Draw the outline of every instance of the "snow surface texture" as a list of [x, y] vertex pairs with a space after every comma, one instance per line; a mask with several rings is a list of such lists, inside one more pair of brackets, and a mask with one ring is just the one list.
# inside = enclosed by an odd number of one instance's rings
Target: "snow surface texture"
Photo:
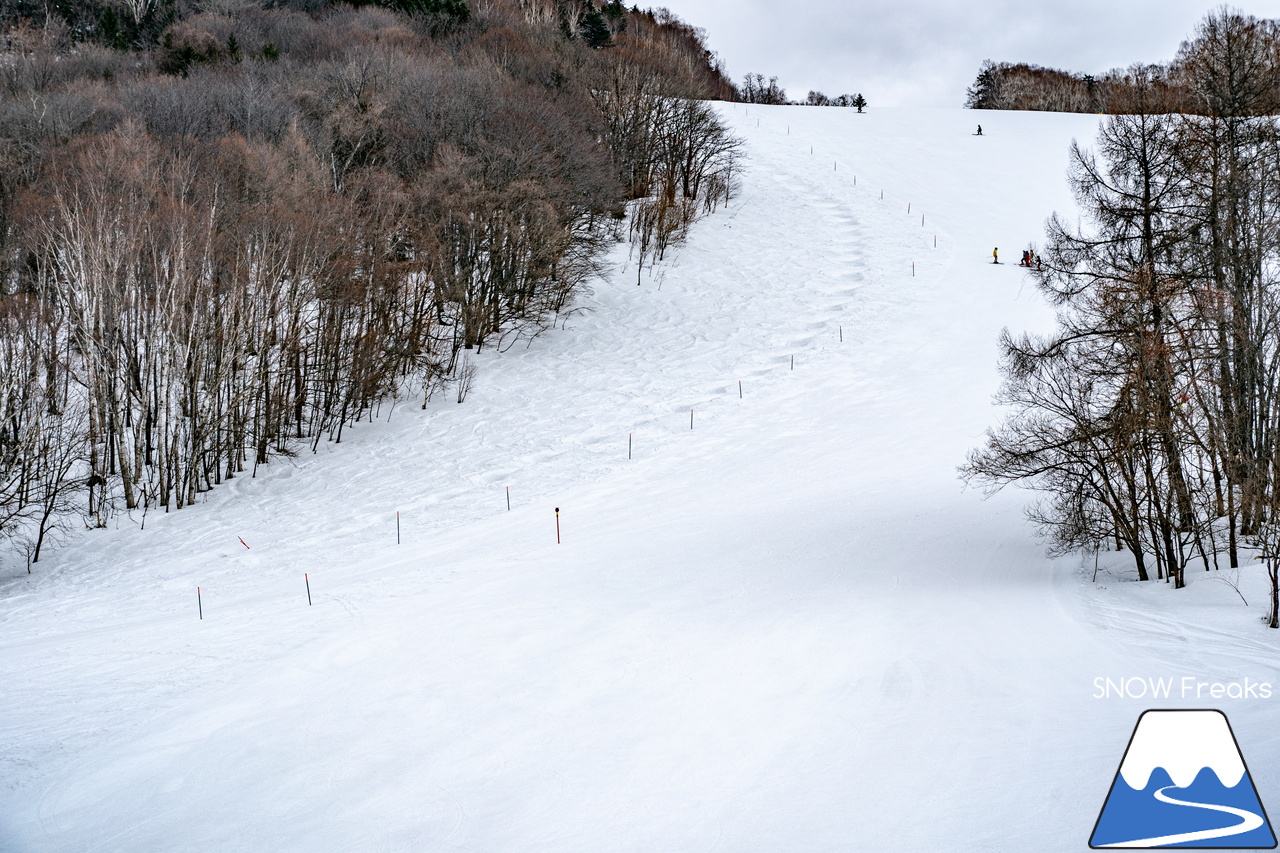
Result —
[[[1096, 116], [724, 106], [750, 157], [741, 196], [694, 228], [688, 243], [640, 280], [619, 247], [617, 272], [579, 301], [584, 310], [530, 345], [480, 353], [478, 382], [466, 401], [405, 402], [332, 444], [234, 480], [194, 507], [79, 536], [35, 569], [9, 565], [0, 579], [0, 843], [3, 851], [1067, 851], [1083, 850], [1144, 700], [1093, 699], [1097, 676], [1186, 676], [1278, 682], [1277, 632], [1262, 630], [1262, 575], [1246, 569], [1236, 591], [1195, 574], [1187, 591], [1128, 583], [1126, 558], [1104, 559], [1097, 585], [1079, 558], [1049, 561], [1021, 515], [1028, 494], [1012, 489], [990, 500], [962, 487], [954, 470], [999, 414], [991, 407], [1000, 327], [1048, 329], [1052, 317], [1015, 263], [1050, 211], [1072, 209], [1065, 178], [1069, 140], [1093, 138]], [[1264, 802], [1279, 793], [1280, 737], [1270, 701], [1225, 702]]]

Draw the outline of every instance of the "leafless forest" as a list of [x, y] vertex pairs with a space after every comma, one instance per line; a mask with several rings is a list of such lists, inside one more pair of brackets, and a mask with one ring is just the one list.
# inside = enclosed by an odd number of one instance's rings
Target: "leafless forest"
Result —
[[1169, 112], [1167, 73], [1131, 71], [1125, 113], [1106, 120], [1093, 151], [1074, 147], [1072, 180], [1085, 225], [1051, 219], [1041, 267], [1031, 270], [1041, 289], [1059, 309], [1059, 330], [1050, 336], [1005, 336], [1002, 342], [1005, 383], [1000, 399], [1012, 412], [970, 458], [965, 475], [991, 487], [1022, 481], [1046, 492], [1046, 498], [1032, 513], [1059, 551], [1124, 549], [1131, 553], [1138, 579], [1158, 578], [1182, 587], [1186, 570], [1238, 566], [1241, 548], [1255, 549], [1267, 562], [1272, 582], [1270, 626], [1280, 626], [1280, 202], [1280, 27], [1222, 9], [1204, 20], [1175, 62], [1175, 80], [1196, 111]]
[[1176, 66], [1155, 64], [1112, 70], [1100, 75], [1076, 73], [1031, 64], [987, 61], [981, 67], [973, 85], [967, 90], [966, 108], [976, 109], [1011, 110], [1119, 114], [1145, 109], [1155, 109], [1168, 112], [1195, 112], [1198, 106], [1192, 101], [1192, 92]]
[[734, 180], [735, 142], [703, 101], [735, 94], [697, 30], [668, 14], [582, 0], [422, 0], [356, 7], [319, 0], [262, 4], [253, 0], [74, 2], [60, 6], [0, 0], [0, 532], [32, 562], [66, 525], [102, 525], [114, 514], [177, 510], [226, 479], [332, 439], [393, 398], [421, 403], [455, 385], [459, 403], [474, 377], [464, 354], [538, 333], [570, 306], [576, 289], [598, 270], [605, 246], [630, 236], [642, 263], [661, 254], [700, 213], [728, 200]]

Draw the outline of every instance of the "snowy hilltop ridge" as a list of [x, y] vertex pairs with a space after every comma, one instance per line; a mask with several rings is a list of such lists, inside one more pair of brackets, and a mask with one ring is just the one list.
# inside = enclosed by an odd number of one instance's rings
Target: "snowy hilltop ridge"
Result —
[[1148, 711], [1141, 718], [1120, 769], [1126, 784], [1136, 790], [1144, 790], [1155, 768], [1160, 767], [1167, 771], [1174, 785], [1180, 788], [1190, 787], [1202, 769], [1210, 768], [1225, 787], [1235, 787], [1247, 771], [1225, 716], [1217, 710], [1197, 710], [1193, 711]]

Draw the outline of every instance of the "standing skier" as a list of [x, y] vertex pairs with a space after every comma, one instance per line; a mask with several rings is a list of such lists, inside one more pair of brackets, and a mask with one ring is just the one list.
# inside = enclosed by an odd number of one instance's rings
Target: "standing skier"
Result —
[[993, 264], [999, 264], [998, 257], [998, 247], [993, 249]]
[[979, 136], [983, 135], [982, 128], [980, 124], [977, 127], [977, 131], [976, 135], [980, 135]]

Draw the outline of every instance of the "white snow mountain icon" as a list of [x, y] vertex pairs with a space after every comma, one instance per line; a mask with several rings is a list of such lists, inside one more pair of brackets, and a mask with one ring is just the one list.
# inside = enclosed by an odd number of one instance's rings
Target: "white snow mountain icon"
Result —
[[1148, 710], [1140, 717], [1091, 836], [1089, 847], [1143, 849], [1163, 848], [1274, 849], [1278, 844], [1225, 714], [1216, 710]]

